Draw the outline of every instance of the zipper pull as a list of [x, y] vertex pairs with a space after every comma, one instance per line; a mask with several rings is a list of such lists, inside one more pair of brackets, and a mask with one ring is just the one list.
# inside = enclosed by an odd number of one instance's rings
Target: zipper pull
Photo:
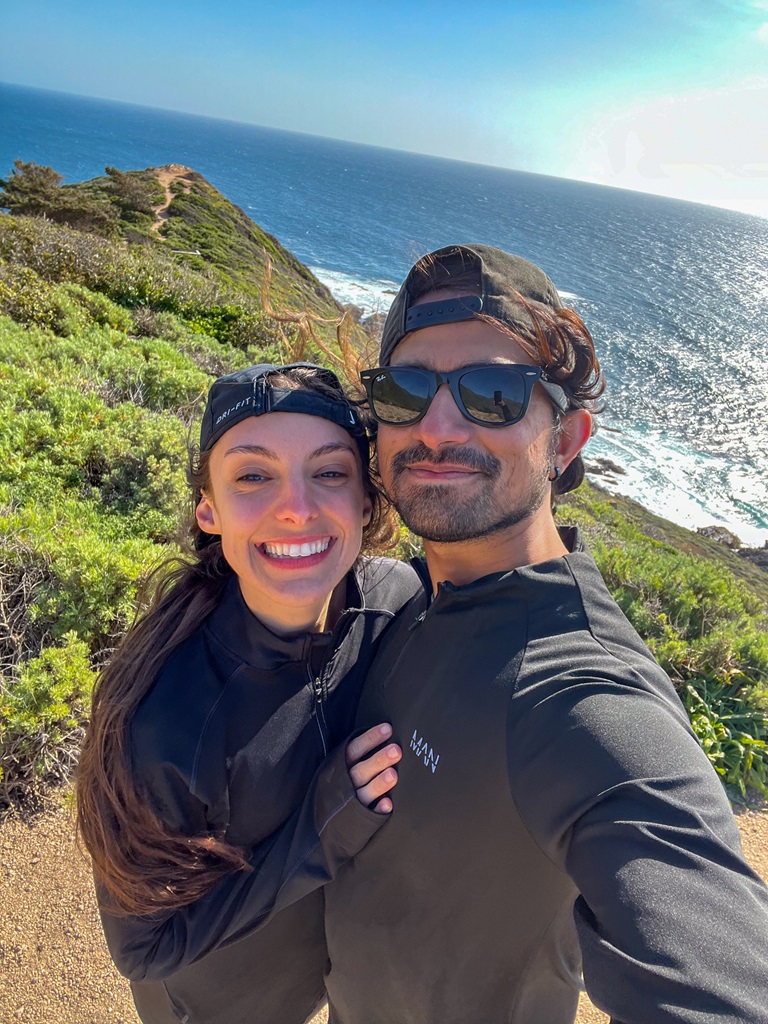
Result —
[[319, 704], [323, 704], [323, 693], [321, 680], [319, 676], [314, 678], [314, 690], [316, 702]]
[[409, 632], [412, 631], [419, 625], [423, 622], [426, 616], [427, 612], [425, 609], [423, 612], [419, 614], [415, 620], [409, 628]]

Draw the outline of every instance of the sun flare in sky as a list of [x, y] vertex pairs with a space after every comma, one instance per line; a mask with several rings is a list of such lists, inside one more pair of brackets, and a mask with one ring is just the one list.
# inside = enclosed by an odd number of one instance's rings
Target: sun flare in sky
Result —
[[667, 195], [768, 216], [768, 0], [511, 0], [369, 4], [330, 0], [279, 4], [238, 0], [212, 6], [207, 0], [136, 1], [111, 9], [90, 0], [28, 0], [4, 10], [0, 55], [0, 77], [8, 82], [181, 111]]

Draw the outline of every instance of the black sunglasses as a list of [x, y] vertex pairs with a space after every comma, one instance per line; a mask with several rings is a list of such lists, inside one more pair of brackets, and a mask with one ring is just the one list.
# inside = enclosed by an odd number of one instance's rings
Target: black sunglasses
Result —
[[504, 426], [514, 424], [523, 418], [527, 410], [534, 384], [538, 381], [547, 392], [554, 405], [563, 413], [568, 410], [568, 399], [562, 387], [545, 379], [540, 367], [521, 364], [483, 364], [466, 366], [447, 373], [409, 366], [391, 366], [369, 369], [361, 372], [361, 381], [365, 387], [372, 413], [378, 422], [390, 425], [408, 425], [418, 422], [426, 413], [439, 387], [444, 383], [448, 385], [459, 409], [468, 420], [486, 426]]

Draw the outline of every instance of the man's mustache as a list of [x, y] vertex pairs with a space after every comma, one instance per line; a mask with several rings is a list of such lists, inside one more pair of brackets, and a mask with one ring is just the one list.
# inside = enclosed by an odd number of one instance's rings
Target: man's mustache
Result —
[[488, 453], [482, 453], [469, 446], [442, 447], [436, 451], [429, 448], [420, 441], [394, 455], [391, 464], [394, 477], [401, 474], [413, 463], [430, 463], [438, 466], [445, 463], [464, 466], [492, 478], [498, 477], [501, 467], [500, 461]]

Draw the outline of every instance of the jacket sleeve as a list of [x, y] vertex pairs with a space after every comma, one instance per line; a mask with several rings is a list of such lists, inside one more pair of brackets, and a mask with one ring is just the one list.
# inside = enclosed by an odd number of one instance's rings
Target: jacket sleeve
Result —
[[[331, 880], [343, 863], [359, 852], [389, 817], [367, 809], [358, 801], [346, 765], [344, 743], [320, 767], [300, 808], [271, 836], [256, 847], [250, 859], [250, 869], [237, 872], [219, 882], [205, 897], [176, 911], [149, 916], [117, 916], [109, 914], [97, 886], [104, 931], [111, 956], [121, 973], [133, 981], [162, 980], [214, 950], [229, 944], [265, 925], [275, 913]], [[201, 807], [196, 813], [203, 818]]]
[[698, 1024], [705, 1019], [731, 1024], [768, 1024], [768, 890], [743, 859], [738, 831], [720, 781], [697, 742], [676, 712], [656, 695], [583, 680], [533, 708], [510, 738], [510, 778], [515, 799], [538, 845], [572, 878], [579, 892], [574, 917], [582, 951], [585, 986], [593, 1002], [617, 1024]]

